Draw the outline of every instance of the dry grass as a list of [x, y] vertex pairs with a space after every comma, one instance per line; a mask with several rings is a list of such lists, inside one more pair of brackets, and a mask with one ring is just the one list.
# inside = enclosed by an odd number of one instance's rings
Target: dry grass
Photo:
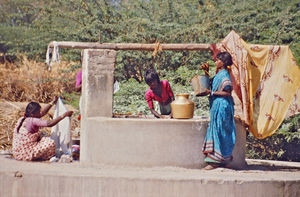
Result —
[[[48, 66], [44, 63], [37, 62], [28, 60], [26, 57], [22, 56], [20, 62], [14, 64], [10, 63], [0, 64], [0, 98], [0, 102], [19, 102], [25, 104], [31, 101], [35, 101], [41, 103], [45, 103], [50, 102], [55, 95], [59, 96], [64, 92], [70, 93], [74, 91], [76, 76], [76, 71], [72, 71], [71, 68], [75, 63], [62, 62], [58, 65], [53, 65], [51, 71], [48, 70]], [[11, 149], [12, 136], [16, 121], [24, 114], [24, 107], [21, 108], [16, 105], [16, 107], [10, 108], [9, 106], [1, 105], [0, 110], [0, 149]], [[79, 126], [79, 122], [75, 116], [72, 117], [72, 130]], [[49, 134], [51, 130], [49, 127], [41, 131]]]
[[7, 64], [0, 64], [0, 86], [1, 98], [6, 100], [13, 101], [30, 101], [34, 100], [38, 102], [48, 102], [52, 99], [54, 95], [59, 95], [63, 92], [70, 92], [74, 91], [74, 87], [76, 76], [76, 72], [67, 72], [74, 63], [69, 63], [63, 62], [58, 65], [53, 65], [51, 71], [49, 71], [47, 65], [43, 63], [33, 61], [29, 61], [24, 55], [21, 62], [17, 64], [5, 63]]
[[[15, 124], [19, 117], [21, 117], [23, 112], [20, 111], [20, 110], [16, 110], [11, 116], [3, 117], [4, 116], [0, 115], [0, 150], [3, 149], [8, 149], [11, 147], [13, 134], [13, 129]], [[0, 110], [0, 114], [4, 114], [3, 110]]]

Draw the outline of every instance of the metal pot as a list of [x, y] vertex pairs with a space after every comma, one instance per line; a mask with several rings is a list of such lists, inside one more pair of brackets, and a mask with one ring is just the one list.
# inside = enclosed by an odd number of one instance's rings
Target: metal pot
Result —
[[171, 107], [173, 118], [182, 119], [186, 119], [193, 118], [195, 103], [190, 100], [189, 98], [189, 94], [178, 94], [177, 93], [176, 98], [171, 104]]
[[191, 79], [191, 83], [194, 90], [194, 95], [197, 96], [206, 96], [207, 94], [205, 90], [208, 89], [210, 89], [209, 84], [209, 76], [207, 75], [197, 75], [195, 76]]

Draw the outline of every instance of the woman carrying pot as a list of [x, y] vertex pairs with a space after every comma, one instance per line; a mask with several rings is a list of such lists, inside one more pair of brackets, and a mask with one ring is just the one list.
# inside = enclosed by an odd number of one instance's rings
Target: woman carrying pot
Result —
[[227, 52], [221, 52], [217, 54], [215, 63], [217, 67], [216, 74], [212, 80], [212, 85], [211, 90], [206, 89], [206, 93], [210, 95], [209, 97], [210, 109], [210, 120], [202, 151], [205, 156], [205, 161], [208, 165], [203, 169], [210, 170], [219, 167], [226, 164], [233, 159], [232, 152], [235, 144], [236, 130], [234, 118], [234, 102], [231, 93], [233, 91], [231, 78], [229, 73], [230, 67], [233, 64], [231, 55]]

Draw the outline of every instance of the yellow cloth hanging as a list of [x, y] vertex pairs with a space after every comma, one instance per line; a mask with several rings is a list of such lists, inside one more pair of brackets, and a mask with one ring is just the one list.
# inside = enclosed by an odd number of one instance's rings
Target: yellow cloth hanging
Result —
[[252, 124], [250, 124], [250, 129], [255, 136], [259, 138], [264, 138], [273, 134], [278, 128], [284, 119], [294, 96], [299, 88], [300, 84], [300, 70], [288, 46], [267, 46], [248, 44], [245, 43], [245, 47], [248, 53], [248, 58], [247, 67], [251, 77], [249, 82], [250, 86], [249, 90], [252, 96], [250, 99], [250, 114], [252, 114]]
[[234, 63], [231, 74], [233, 82], [234, 90], [233, 96], [236, 104], [237, 113], [241, 118], [248, 125], [250, 130], [256, 138], [263, 139], [273, 134], [278, 128], [286, 116], [290, 116], [300, 112], [300, 70], [288, 46], [268, 45], [249, 44], [244, 41], [233, 31], [218, 45], [219, 49], [228, 51], [232, 55]]

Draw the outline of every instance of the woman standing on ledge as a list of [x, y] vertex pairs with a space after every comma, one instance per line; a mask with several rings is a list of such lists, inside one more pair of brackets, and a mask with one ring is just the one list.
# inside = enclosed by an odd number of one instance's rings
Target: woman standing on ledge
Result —
[[232, 153], [235, 143], [236, 130], [235, 126], [234, 115], [234, 103], [233, 99], [231, 95], [232, 89], [232, 84], [229, 72], [230, 68], [232, 64], [232, 59], [231, 55], [227, 52], [222, 52], [217, 54], [215, 63], [217, 67], [217, 74], [213, 77], [212, 82], [212, 86], [211, 90], [206, 90], [207, 94], [209, 94], [210, 112], [210, 120], [206, 135], [202, 152], [204, 153], [205, 157], [205, 162], [209, 164], [203, 169], [210, 170], [216, 168], [227, 163], [227, 162], [232, 160]]
[[13, 140], [13, 155], [16, 160], [23, 160], [27, 161], [38, 160], [48, 160], [55, 155], [55, 142], [49, 137], [41, 136], [39, 129], [41, 127], [51, 127], [55, 125], [66, 117], [70, 117], [73, 112], [71, 111], [66, 112], [62, 115], [52, 120], [45, 120], [39, 119], [47, 114], [50, 109], [57, 101], [59, 97], [55, 97], [51, 103], [41, 110], [40, 104], [35, 102], [30, 102], [27, 106], [25, 112], [24, 117], [20, 118], [14, 131]]

